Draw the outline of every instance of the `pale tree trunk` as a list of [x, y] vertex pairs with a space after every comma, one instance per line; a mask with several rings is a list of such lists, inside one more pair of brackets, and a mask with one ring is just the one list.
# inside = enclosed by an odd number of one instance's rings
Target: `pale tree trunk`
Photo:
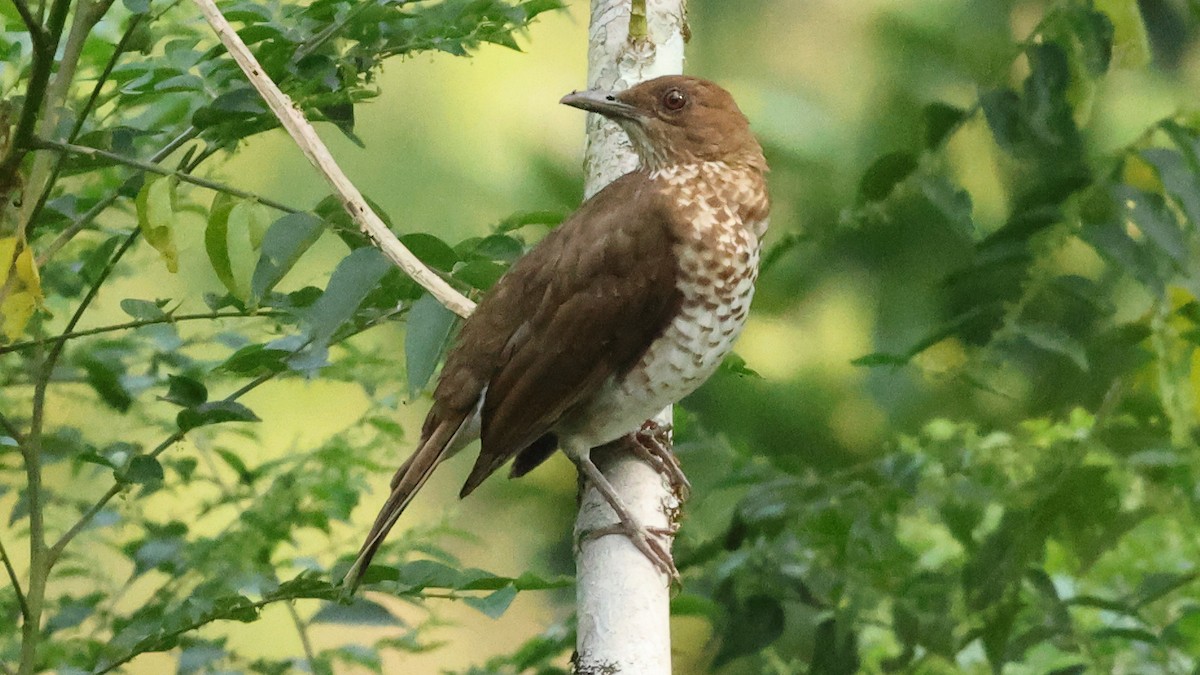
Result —
[[[671, 671], [669, 616], [670, 587], [664, 575], [626, 538], [618, 535], [584, 538], [580, 535], [613, 525], [617, 519], [602, 496], [594, 489], [584, 490], [576, 523], [578, 632], [574, 671], [579, 675], [616, 674], [669, 675]], [[592, 0], [589, 40], [588, 87], [616, 91], [657, 76], [682, 72], [685, 28], [685, 0]], [[681, 504], [662, 474], [619, 447], [611, 451], [594, 451], [592, 457], [641, 523], [652, 528], [669, 528]], [[626, 137], [616, 125], [595, 115], [588, 115], [585, 194], [590, 196], [637, 164]], [[661, 424], [670, 424], [673, 412], [668, 407], [654, 419]]]

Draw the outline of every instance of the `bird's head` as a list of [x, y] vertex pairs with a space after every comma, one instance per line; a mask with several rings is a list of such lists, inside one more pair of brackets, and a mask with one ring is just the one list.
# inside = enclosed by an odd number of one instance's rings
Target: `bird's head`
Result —
[[646, 81], [620, 92], [593, 90], [572, 93], [561, 99], [561, 103], [605, 116], [614, 121], [628, 134], [643, 166], [652, 169], [681, 164], [712, 161], [745, 166], [765, 172], [766, 166], [760, 146], [750, 130], [748, 122], [729, 93], [712, 82], [694, 77], [671, 75]]

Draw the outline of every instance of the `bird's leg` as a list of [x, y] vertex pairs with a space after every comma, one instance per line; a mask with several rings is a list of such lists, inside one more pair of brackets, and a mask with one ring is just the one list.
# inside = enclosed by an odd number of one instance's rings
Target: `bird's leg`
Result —
[[640, 523], [632, 514], [613, 486], [595, 465], [586, 453], [579, 457], [572, 457], [586, 478], [604, 498], [619, 520], [619, 526], [597, 529], [583, 535], [585, 539], [598, 536], [617, 533], [623, 534], [661, 571], [668, 576], [673, 584], [679, 583], [679, 573], [669, 552], [655, 536], [653, 532]]
[[650, 464], [661, 474], [665, 474], [672, 489], [681, 501], [686, 501], [691, 491], [691, 484], [684, 473], [676, 455], [672, 451], [668, 444], [671, 424], [661, 424], [652, 419], [646, 421], [639, 430], [631, 434], [631, 448], [639, 457]]

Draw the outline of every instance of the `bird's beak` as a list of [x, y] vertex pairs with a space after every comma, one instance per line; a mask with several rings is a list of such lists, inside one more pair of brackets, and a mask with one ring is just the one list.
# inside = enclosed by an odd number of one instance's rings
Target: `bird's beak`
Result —
[[560, 103], [587, 111], [597, 113], [613, 119], [635, 119], [641, 116], [640, 110], [634, 106], [619, 100], [615, 94], [601, 90], [589, 90], [578, 92], [573, 92], [561, 98]]

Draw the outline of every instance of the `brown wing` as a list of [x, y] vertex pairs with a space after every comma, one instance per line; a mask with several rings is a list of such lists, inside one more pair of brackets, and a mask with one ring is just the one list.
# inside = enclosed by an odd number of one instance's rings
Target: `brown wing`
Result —
[[472, 406], [478, 399], [465, 400], [458, 392], [486, 390], [482, 411], [481, 454], [462, 491], [463, 496], [512, 457], [544, 436], [566, 411], [593, 394], [608, 377], [629, 370], [669, 322], [681, 299], [676, 289], [676, 264], [672, 255], [673, 234], [659, 192], [650, 189], [643, 173], [631, 173], [619, 179], [591, 199], [520, 261], [500, 280], [464, 326], [458, 346], [449, 357], [437, 389], [431, 418]]

